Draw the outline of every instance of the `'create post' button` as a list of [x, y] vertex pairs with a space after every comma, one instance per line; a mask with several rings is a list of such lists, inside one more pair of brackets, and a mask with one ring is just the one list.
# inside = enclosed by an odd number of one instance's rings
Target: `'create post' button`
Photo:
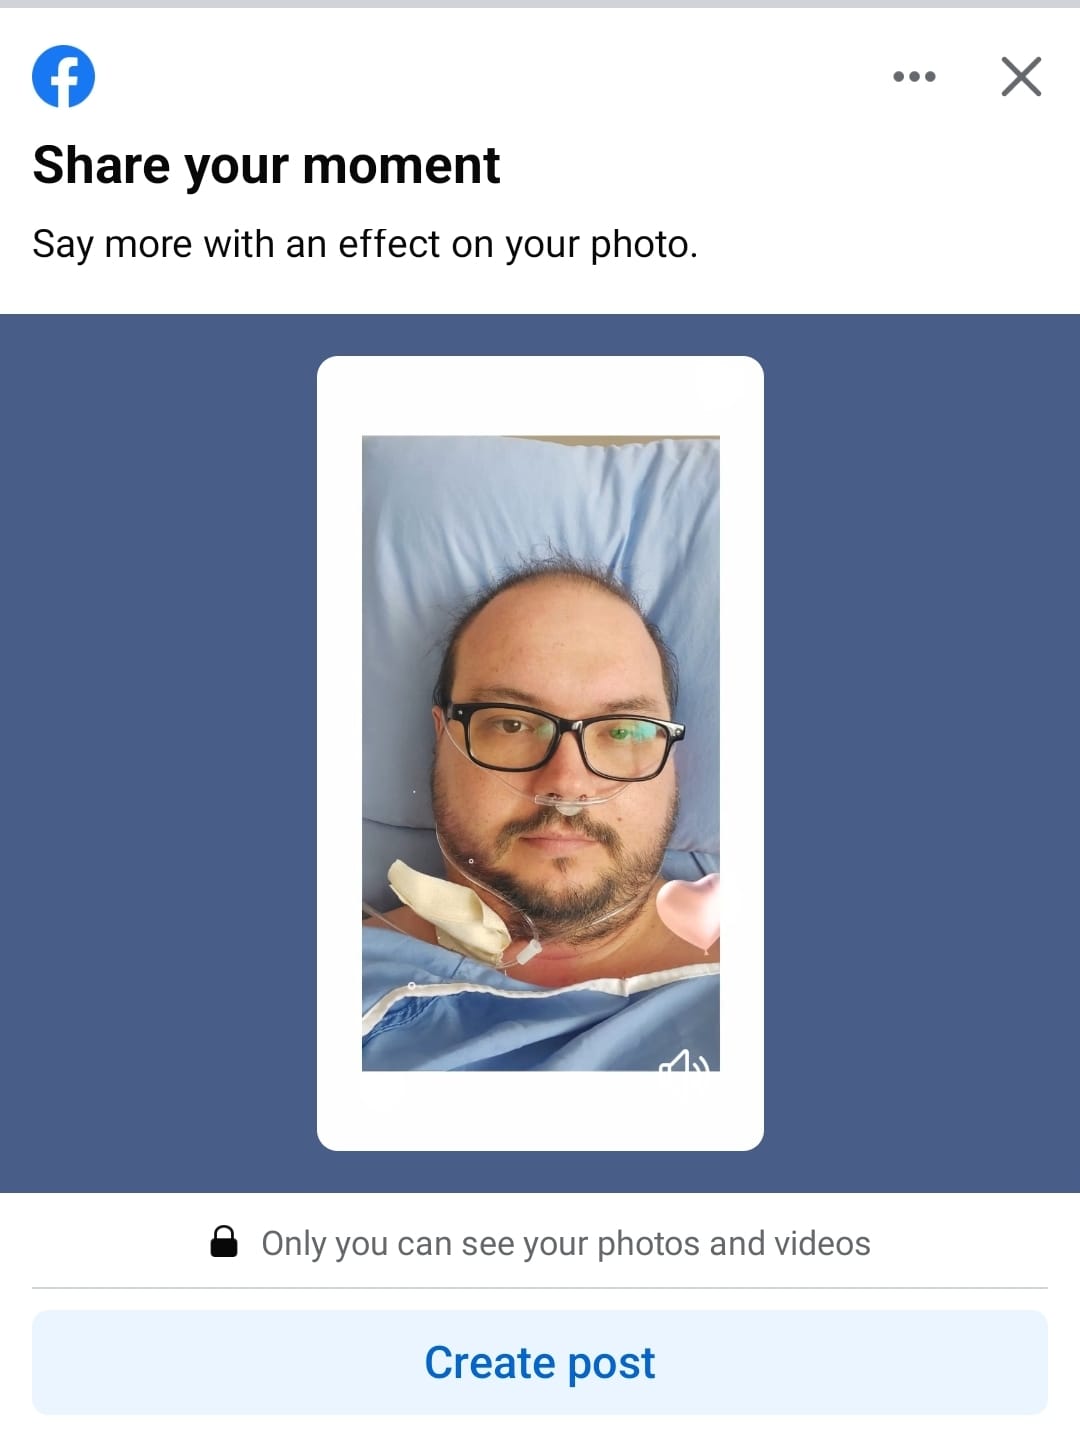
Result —
[[796, 1415], [1014, 1416], [1041, 1412], [1047, 1392], [1047, 1326], [1038, 1311], [980, 1311], [462, 1310], [401, 1310], [58, 1310], [39, 1313], [33, 1328], [33, 1399], [39, 1412], [73, 1415], [326, 1415], [511, 1416], [536, 1413], [609, 1416]]
[[449, 1379], [466, 1380], [531, 1381], [553, 1381], [561, 1379], [568, 1388], [577, 1388], [590, 1380], [608, 1382], [618, 1378], [624, 1381], [656, 1379], [656, 1354], [650, 1346], [634, 1352], [569, 1352], [561, 1354], [521, 1347], [514, 1351], [468, 1351], [437, 1343], [427, 1350], [425, 1366], [428, 1376], [438, 1381]]

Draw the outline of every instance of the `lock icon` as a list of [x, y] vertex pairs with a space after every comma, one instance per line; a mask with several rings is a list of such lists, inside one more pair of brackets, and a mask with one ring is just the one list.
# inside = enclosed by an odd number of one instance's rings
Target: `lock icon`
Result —
[[[238, 1245], [233, 1228], [228, 1225], [220, 1225], [215, 1228], [210, 1247], [211, 1256], [216, 1258], [227, 1257], [236, 1257], [238, 1252]], [[228, 1237], [220, 1236], [223, 1230], [228, 1233]]]

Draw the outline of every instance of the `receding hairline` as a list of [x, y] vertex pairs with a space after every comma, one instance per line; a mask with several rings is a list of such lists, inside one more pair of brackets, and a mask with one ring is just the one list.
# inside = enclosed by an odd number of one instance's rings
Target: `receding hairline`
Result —
[[591, 588], [616, 600], [636, 616], [650, 639], [658, 657], [662, 684], [670, 715], [674, 718], [678, 692], [678, 668], [676, 659], [655, 623], [646, 615], [636, 595], [630, 587], [603, 567], [568, 559], [542, 562], [509, 573], [477, 594], [473, 601], [459, 616], [445, 643], [442, 662], [433, 697], [435, 706], [446, 706], [455, 675], [459, 644], [478, 617], [499, 597], [516, 589], [541, 582], [561, 581], [571, 585]]
[[586, 572], [553, 570], [525, 574], [520, 579], [507, 581], [494, 589], [486, 598], [478, 597], [476, 606], [470, 610], [455, 634], [455, 642], [460, 639], [480, 615], [502, 597], [540, 583], [564, 584], [592, 589], [602, 596], [606, 596], [633, 612], [648, 631], [648, 624], [632, 592], [627, 589], [625, 593]]

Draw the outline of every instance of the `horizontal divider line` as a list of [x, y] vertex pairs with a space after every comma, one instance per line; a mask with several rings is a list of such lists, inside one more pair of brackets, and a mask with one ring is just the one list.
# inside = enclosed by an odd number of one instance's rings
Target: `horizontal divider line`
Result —
[[608, 1292], [787, 1291], [1048, 1291], [1048, 1285], [465, 1285], [461, 1286], [441, 1285], [32, 1285], [32, 1291], [351, 1291], [377, 1292], [388, 1291], [413, 1292], [486, 1292], [587, 1291]]

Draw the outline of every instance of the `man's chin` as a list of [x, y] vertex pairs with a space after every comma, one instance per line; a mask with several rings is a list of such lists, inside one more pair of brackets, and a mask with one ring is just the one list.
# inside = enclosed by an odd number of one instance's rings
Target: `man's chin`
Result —
[[565, 906], [569, 910], [585, 905], [590, 907], [610, 896], [619, 882], [613, 863], [607, 858], [562, 856], [541, 859], [532, 854], [520, 859], [512, 859], [505, 864], [499, 863], [498, 875], [526, 899], [539, 905]]
[[511, 877], [531, 886], [556, 890], [573, 885], [588, 886], [615, 874], [615, 864], [604, 847], [594, 843], [565, 848], [532, 841], [528, 846], [517, 845], [505, 863], [499, 862]]
[[[570, 939], [595, 925], [628, 903], [637, 904], [636, 896], [621, 889], [614, 873], [587, 881], [582, 881], [580, 872], [550, 875], [543, 880], [500, 871], [490, 882], [492, 888], [511, 905], [507, 923], [513, 925], [513, 914], [527, 916], [543, 939]], [[650, 880], [639, 893], [643, 900], [651, 887]]]

